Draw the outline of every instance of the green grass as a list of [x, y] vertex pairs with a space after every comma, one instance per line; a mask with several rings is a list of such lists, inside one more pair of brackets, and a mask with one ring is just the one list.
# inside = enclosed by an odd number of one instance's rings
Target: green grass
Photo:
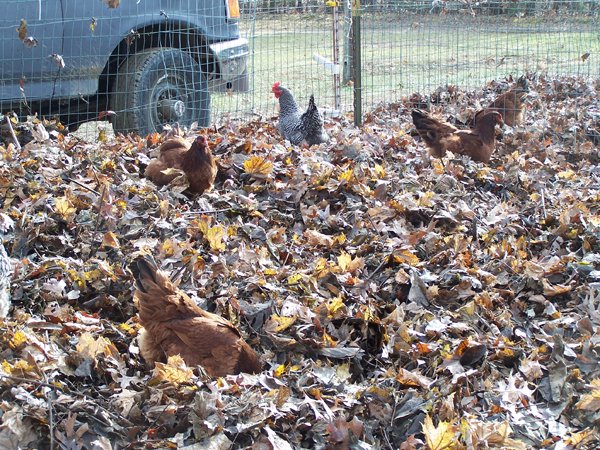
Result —
[[[520, 18], [411, 15], [410, 14], [365, 14], [362, 19], [362, 61], [363, 109], [367, 110], [382, 101], [394, 101], [415, 91], [428, 92], [447, 84], [472, 89], [483, 86], [487, 81], [529, 71], [558, 75], [600, 76], [600, 26], [597, 19], [568, 17], [544, 19], [538, 18]], [[254, 22], [249, 19], [242, 22], [242, 35], [250, 40], [252, 53], [249, 66], [252, 76], [251, 93], [213, 96], [213, 119], [223, 114], [245, 115], [252, 113], [267, 115], [274, 113], [276, 101], [270, 91], [273, 81], [281, 81], [292, 88], [301, 106], [305, 104], [310, 94], [314, 93], [319, 106], [330, 108], [334, 105], [333, 77], [314, 61], [313, 54], [318, 53], [328, 58], [332, 56], [332, 21], [330, 15], [301, 16], [297, 14], [260, 16]], [[342, 87], [342, 104], [344, 112], [352, 109], [352, 87]], [[340, 50], [343, 54], [343, 25], [340, 21]], [[585, 61], [581, 61], [581, 55], [588, 52], [592, 55]]]

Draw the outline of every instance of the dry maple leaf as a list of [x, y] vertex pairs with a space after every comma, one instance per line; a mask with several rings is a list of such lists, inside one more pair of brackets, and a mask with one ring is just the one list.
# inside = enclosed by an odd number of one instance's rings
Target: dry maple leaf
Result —
[[152, 378], [149, 382], [154, 384], [162, 382], [168, 382], [175, 384], [189, 383], [193, 376], [193, 370], [186, 365], [185, 362], [180, 355], [174, 355], [168, 357], [167, 363], [155, 362], [155, 365]]
[[104, 235], [101, 246], [105, 247], [109, 247], [117, 249], [121, 248], [120, 247], [119, 240], [113, 232], [108, 232]]
[[433, 422], [431, 416], [427, 415], [424, 420], [423, 427], [423, 433], [425, 436], [426, 442], [430, 450], [444, 450], [453, 448], [457, 441], [456, 436], [456, 427], [449, 422], [441, 421], [439, 422], [437, 427], [433, 425]]
[[593, 379], [590, 384], [592, 388], [592, 393], [583, 395], [580, 400], [576, 405], [577, 408], [583, 410], [595, 412], [600, 410], [600, 379]]
[[218, 225], [208, 229], [204, 235], [208, 242], [211, 249], [215, 251], [220, 251], [225, 250], [226, 246], [223, 240], [226, 234], [225, 230], [222, 226]]
[[19, 27], [15, 30], [18, 32], [18, 36], [21, 41], [24, 41], [27, 37], [28, 28], [27, 26], [27, 22], [25, 19], [21, 19]]
[[246, 173], [255, 177], [260, 178], [264, 178], [268, 176], [272, 172], [273, 168], [273, 164], [259, 156], [254, 156], [244, 161], [243, 167]]

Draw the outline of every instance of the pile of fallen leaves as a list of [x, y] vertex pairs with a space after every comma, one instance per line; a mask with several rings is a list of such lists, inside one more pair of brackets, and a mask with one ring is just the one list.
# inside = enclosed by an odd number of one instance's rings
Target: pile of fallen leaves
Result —
[[[597, 448], [600, 413], [600, 188], [599, 146], [594, 136], [600, 124], [599, 80], [567, 79], [540, 80], [524, 126], [505, 132], [489, 167], [462, 157], [430, 162], [421, 142], [411, 134], [410, 108], [424, 102], [460, 123], [504, 86], [493, 83], [480, 92], [463, 92], [451, 87], [374, 110], [359, 130], [343, 117], [327, 124], [331, 142], [314, 148], [286, 147], [271, 122], [226, 123], [207, 133], [220, 167], [214, 192], [188, 199], [181, 184], [160, 189], [139, 175], [163, 136], [121, 137], [92, 145], [52, 131], [49, 140], [35, 139], [17, 151], [12, 143], [1, 147], [0, 180], [4, 211], [16, 221], [16, 228], [4, 241], [15, 265], [12, 286], [13, 312], [0, 326], [0, 448], [277, 448], [426, 448], [435, 449], [488, 448]], [[213, 379], [176, 357], [151, 369], [140, 357], [136, 338], [139, 328], [132, 300], [132, 277], [127, 267], [136, 251], [151, 251], [160, 264], [199, 305], [236, 323], [266, 364], [263, 373]]]

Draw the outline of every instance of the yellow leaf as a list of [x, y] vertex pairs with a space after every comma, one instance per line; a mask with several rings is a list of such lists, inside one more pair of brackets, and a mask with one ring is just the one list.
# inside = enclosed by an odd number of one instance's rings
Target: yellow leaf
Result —
[[382, 165], [376, 164], [375, 167], [375, 172], [378, 178], [380, 179], [384, 179], [386, 175], [386, 172]]
[[199, 219], [192, 222], [197, 226], [199, 232], [203, 235], [205, 236], [209, 229], [211, 224], [210, 220], [207, 216], [203, 216]]
[[124, 332], [130, 335], [135, 335], [137, 332], [135, 328], [130, 325], [126, 323], [120, 323], [118, 326], [119, 329]]
[[275, 321], [278, 325], [272, 330], [275, 332], [280, 332], [285, 330], [288, 328], [296, 321], [297, 317], [295, 316], [290, 317], [280, 316], [274, 314], [271, 316], [271, 320]]
[[337, 258], [338, 266], [342, 272], [353, 273], [365, 266], [363, 258], [357, 257], [353, 258], [346, 252], [342, 251], [342, 254]]
[[575, 406], [579, 409], [594, 412], [600, 410], [600, 379], [595, 379], [590, 383], [593, 389], [591, 393], [583, 395], [580, 400]]
[[83, 333], [80, 337], [75, 349], [84, 356], [94, 359], [99, 354], [103, 354], [106, 356], [117, 356], [119, 352], [111, 341], [103, 337], [94, 338], [93, 334], [87, 333]]
[[345, 306], [343, 300], [340, 296], [338, 296], [328, 302], [327, 306], [328, 312], [330, 316], [333, 316], [337, 311]]
[[175, 252], [175, 248], [176, 244], [170, 239], [166, 239], [162, 244], [162, 250], [165, 254], [165, 256], [169, 257], [174, 255]]
[[121, 212], [125, 212], [127, 208], [127, 203], [126, 201], [122, 199], [118, 199], [114, 204]]
[[223, 241], [223, 237], [224, 237], [226, 233], [225, 229], [222, 226], [218, 225], [210, 228], [206, 231], [205, 237], [209, 243], [211, 249], [217, 251], [223, 251], [226, 247]]
[[433, 167], [435, 174], [440, 175], [444, 173], [445, 171], [445, 167], [440, 159], [435, 159], [433, 162]]
[[435, 196], [434, 192], [429, 191], [422, 193], [417, 202], [418, 206], [426, 207], [430, 207], [433, 205], [431, 201], [431, 199]]
[[337, 342], [328, 334], [325, 332], [323, 332], [323, 342], [326, 347], [335, 347], [337, 346]]
[[340, 234], [335, 236], [334, 239], [334, 243], [337, 244], [344, 244], [346, 241], [346, 237], [344, 233], [340, 233]]
[[1, 364], [2, 369], [5, 373], [10, 375], [19, 377], [28, 376], [35, 374], [35, 366], [33, 366], [24, 360], [16, 360], [13, 365], [4, 359]]
[[[100, 167], [102, 171], [114, 171], [116, 168], [116, 164], [114, 160], [112, 159], [107, 159], [103, 161]], [[100, 141], [100, 137], [98, 140]]]
[[283, 364], [282, 364], [278, 366], [273, 372], [274, 377], [279, 378], [285, 373], [286, 369], [285, 365]]
[[62, 219], [66, 221], [70, 221], [74, 216], [76, 212], [76, 208], [74, 208], [71, 202], [66, 196], [56, 198], [55, 203], [55, 207], [56, 213], [60, 215]]
[[159, 202], [159, 206], [160, 216], [163, 217], [167, 217], [169, 210], [169, 202], [166, 200], [162, 200]]
[[565, 179], [569, 180], [574, 178], [576, 174], [575, 173], [573, 170], [569, 169], [568, 170], [562, 171], [557, 174], [559, 178]]
[[354, 169], [350, 168], [341, 173], [338, 177], [339, 182], [340, 181], [344, 181], [349, 182], [353, 179], [353, 170]]
[[428, 414], [424, 420], [423, 427], [423, 431], [429, 450], [443, 450], [452, 448], [456, 442], [455, 427], [450, 422], [440, 421], [437, 427], [434, 426], [431, 418]]
[[344, 272], [346, 272], [352, 261], [352, 256], [347, 253], [343, 251], [342, 250], [342, 254], [337, 258], [338, 267]]
[[101, 245], [104, 247], [108, 247], [112, 248], [119, 249], [120, 247], [119, 241], [114, 233], [109, 231], [104, 235], [103, 240]]
[[417, 266], [420, 262], [419, 258], [413, 253], [406, 249], [405, 249], [394, 252], [393, 256], [395, 262], [400, 263], [405, 263], [411, 266]]
[[266, 177], [272, 172], [273, 168], [273, 164], [258, 156], [254, 156], [244, 161], [244, 168], [245, 172], [252, 176], [259, 177]]
[[20, 347], [27, 342], [27, 336], [21, 330], [17, 330], [13, 335], [9, 343], [10, 348], [12, 349], [16, 349]]
[[166, 364], [158, 362], [155, 363], [155, 367], [153, 373], [153, 378], [149, 381], [153, 384], [161, 382], [169, 382], [175, 384], [189, 383], [193, 376], [193, 370], [188, 367], [180, 355], [176, 355], [172, 356], [169, 356]]
[[289, 285], [298, 283], [300, 281], [303, 279], [303, 275], [301, 274], [293, 274], [288, 277], [287, 282]]
[[270, 268], [268, 268], [264, 270], [263, 273], [265, 276], [273, 276], [278, 274], [277, 270]]
[[577, 446], [589, 437], [593, 435], [593, 428], [587, 428], [579, 432], [571, 434], [565, 441], [565, 444], [574, 448], [580, 448]]

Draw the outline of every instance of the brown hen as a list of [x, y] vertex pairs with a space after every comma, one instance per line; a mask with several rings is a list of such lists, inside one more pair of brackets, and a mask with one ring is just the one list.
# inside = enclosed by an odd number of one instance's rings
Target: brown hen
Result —
[[217, 166], [209, 147], [205, 136], [201, 135], [195, 139], [191, 145], [182, 137], [170, 138], [159, 147], [159, 156], [151, 161], [144, 172], [145, 176], [159, 186], [166, 185], [179, 175], [176, 173], [162, 173], [170, 168], [182, 170], [188, 179], [190, 192], [200, 194], [212, 189], [217, 172]]
[[486, 114], [492, 111], [496, 111], [502, 114], [504, 122], [509, 126], [513, 127], [522, 123], [524, 118], [525, 107], [525, 103], [529, 89], [529, 82], [525, 76], [521, 76], [513, 87], [503, 94], [499, 95], [488, 107], [481, 110], [476, 113], [474, 119], [475, 126], [479, 120]]
[[148, 363], [165, 362], [168, 356], [179, 354], [189, 366], [201, 365], [210, 376], [221, 376], [243, 372], [256, 373], [261, 371], [261, 365], [257, 355], [244, 340], [235, 326], [220, 316], [204, 311], [193, 302], [183, 291], [179, 290], [157, 266], [149, 254], [137, 258], [130, 267], [134, 275], [136, 289], [134, 301], [139, 311], [139, 316], [143, 329], [139, 338], [140, 353]]
[[495, 125], [503, 123], [501, 114], [494, 110], [480, 117], [474, 130], [459, 130], [451, 124], [441, 121], [418, 109], [413, 109], [412, 114], [413, 122], [419, 134], [425, 142], [431, 155], [438, 158], [442, 158], [448, 150], [456, 154], [466, 155], [476, 161], [488, 163], [495, 148]]

